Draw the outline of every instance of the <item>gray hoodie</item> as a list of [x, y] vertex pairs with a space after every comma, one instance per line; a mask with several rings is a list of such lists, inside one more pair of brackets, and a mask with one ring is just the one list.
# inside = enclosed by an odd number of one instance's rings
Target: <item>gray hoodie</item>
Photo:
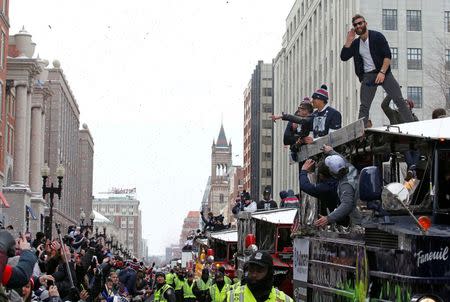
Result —
[[339, 179], [337, 191], [339, 198], [340, 202], [337, 208], [333, 212], [328, 215], [328, 221], [330, 224], [334, 223], [343, 219], [347, 216], [350, 216], [351, 222], [353, 224], [360, 224], [360, 217], [359, 212], [356, 207], [356, 202], [358, 198], [358, 174], [356, 168], [345, 160], [345, 158], [340, 154], [333, 150], [328, 155], [338, 155], [342, 157], [346, 162], [349, 172], [343, 177]]

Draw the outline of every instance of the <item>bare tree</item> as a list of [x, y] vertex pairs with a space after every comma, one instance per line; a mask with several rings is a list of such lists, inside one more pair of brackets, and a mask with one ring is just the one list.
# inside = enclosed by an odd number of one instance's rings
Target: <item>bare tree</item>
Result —
[[425, 74], [428, 78], [445, 98], [445, 103], [438, 99], [426, 103], [426, 108], [432, 110], [445, 104], [445, 109], [450, 109], [450, 97], [449, 93], [450, 85], [450, 52], [450, 43], [449, 39], [444, 38], [435, 36], [434, 40], [436, 42], [433, 48], [432, 47], [430, 58], [432, 58], [432, 62], [430, 64], [426, 64], [424, 71]]

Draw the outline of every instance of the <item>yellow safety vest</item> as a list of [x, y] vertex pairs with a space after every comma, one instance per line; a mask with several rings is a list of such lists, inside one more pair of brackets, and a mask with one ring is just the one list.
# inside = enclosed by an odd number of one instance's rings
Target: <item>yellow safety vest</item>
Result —
[[[245, 286], [238, 287], [231, 291], [230, 292], [227, 299], [227, 302], [257, 302], [247, 285], [243, 285]], [[266, 302], [293, 302], [292, 298], [291, 298], [283, 292], [278, 290], [278, 289], [273, 287]]]
[[175, 290], [182, 290], [183, 288], [183, 286], [186, 281], [187, 280], [181, 280], [177, 277], [179, 276], [175, 276], [174, 281], [175, 286]]
[[228, 276], [224, 275], [224, 278], [225, 284], [232, 285], [233, 283], [233, 282]]
[[164, 284], [161, 288], [156, 291], [154, 295], [154, 302], [166, 302], [167, 300], [166, 298], [165, 300], [164, 294], [169, 288], [173, 288], [170, 285], [166, 284]]
[[174, 274], [171, 273], [167, 273], [165, 277], [166, 283], [170, 285], [173, 285], [174, 283], [174, 276], [175, 278]]
[[210, 289], [210, 293], [211, 301], [214, 302], [223, 302], [227, 300], [227, 294], [230, 288], [231, 287], [227, 284], [224, 284], [224, 285], [221, 291], [219, 291], [217, 284], [214, 284]]
[[188, 298], [193, 298], [195, 299], [196, 297], [193, 293], [193, 289], [195, 282], [194, 280], [190, 286], [186, 280], [183, 285], [183, 296], [185, 299]]
[[212, 279], [208, 279], [206, 283], [201, 278], [196, 280], [197, 285], [200, 291], [204, 291], [209, 290], [212, 284]]

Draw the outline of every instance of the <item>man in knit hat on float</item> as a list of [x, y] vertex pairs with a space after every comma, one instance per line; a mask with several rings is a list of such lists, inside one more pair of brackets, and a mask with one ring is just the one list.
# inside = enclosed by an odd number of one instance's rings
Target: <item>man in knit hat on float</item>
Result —
[[303, 141], [308, 144], [312, 143], [314, 138], [322, 137], [342, 127], [342, 120], [341, 113], [335, 109], [328, 105], [328, 92], [327, 87], [324, 83], [320, 88], [316, 90], [312, 96], [312, 105], [316, 110], [311, 114], [312, 120], [312, 133], [309, 137], [305, 137]]

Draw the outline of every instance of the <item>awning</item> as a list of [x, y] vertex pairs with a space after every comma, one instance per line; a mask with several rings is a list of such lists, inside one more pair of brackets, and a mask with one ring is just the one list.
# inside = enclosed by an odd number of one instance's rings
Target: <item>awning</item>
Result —
[[437, 119], [426, 120], [415, 122], [405, 123], [391, 126], [387, 126], [365, 129], [371, 132], [376, 132], [387, 133], [395, 135], [402, 135], [406, 136], [415, 137], [435, 139], [450, 139], [450, 117], [445, 118], [441, 118]]
[[3, 207], [7, 208], [11, 207], [10, 206], [8, 202], [3, 194], [4, 193], [0, 191], [0, 201]]
[[267, 211], [264, 211], [252, 213], [253, 218], [269, 222], [269, 223], [278, 224], [292, 224], [297, 213], [297, 209], [293, 208], [285, 208], [283, 209], [279, 209]]
[[30, 206], [26, 205], [26, 209], [32, 218], [34, 220], [36, 220], [37, 219], [32, 208]]
[[212, 233], [210, 234], [211, 238], [227, 242], [237, 242], [238, 237], [236, 229], [232, 231], [231, 231]]

